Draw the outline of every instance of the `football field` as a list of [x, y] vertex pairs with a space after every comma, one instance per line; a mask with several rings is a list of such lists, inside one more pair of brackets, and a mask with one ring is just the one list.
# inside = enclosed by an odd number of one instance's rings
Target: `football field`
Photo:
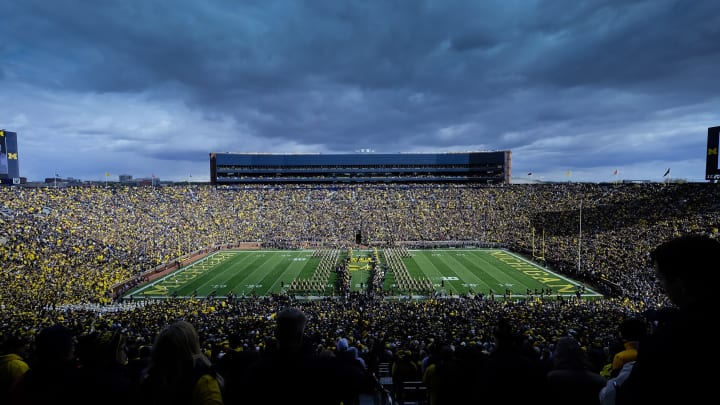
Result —
[[[385, 269], [383, 292], [386, 297], [405, 295], [422, 296], [419, 294], [442, 296], [474, 295], [479, 294], [497, 297], [526, 297], [528, 293], [534, 296], [546, 290], [546, 296], [552, 296], [596, 298], [602, 296], [589, 288], [581, 288], [581, 284], [551, 271], [518, 255], [500, 249], [460, 249], [408, 250], [409, 256], [402, 257], [402, 262], [411, 278], [430, 281], [434, 291], [424, 293], [403, 291], [398, 289], [395, 279], [396, 274], [386, 266], [385, 255], [382, 249], [377, 249], [380, 268]], [[293, 281], [312, 280], [322, 259], [311, 250], [229, 250], [216, 253], [145, 285], [132, 290], [125, 294], [124, 299], [158, 299], [174, 297], [213, 297], [222, 298], [232, 295], [239, 297], [254, 295], [261, 296], [287, 292]], [[368, 267], [352, 266], [350, 270], [350, 291], [361, 291], [367, 288], [368, 282], [372, 275]], [[338, 295], [337, 276], [333, 271], [327, 279], [323, 279], [322, 290], [293, 294], [317, 297]], [[352, 250], [353, 257], [370, 257], [374, 251], [368, 250]], [[347, 251], [342, 251], [332, 269], [342, 266], [348, 256]]]

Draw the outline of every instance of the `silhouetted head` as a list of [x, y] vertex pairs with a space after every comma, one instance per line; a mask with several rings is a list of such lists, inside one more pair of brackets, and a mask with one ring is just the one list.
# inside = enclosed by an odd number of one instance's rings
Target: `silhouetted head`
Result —
[[302, 344], [304, 331], [307, 321], [306, 315], [300, 310], [293, 307], [292, 307], [281, 310], [276, 317], [276, 336], [280, 347], [284, 349], [299, 349]]
[[152, 347], [151, 357], [152, 367], [153, 371], [169, 376], [169, 379], [179, 379], [182, 374], [190, 371], [197, 361], [209, 366], [209, 361], [201, 351], [198, 333], [192, 324], [183, 320], [179, 320], [165, 327], [156, 337]]
[[495, 342], [498, 347], [508, 348], [511, 347], [517, 347], [520, 342], [520, 336], [511, 323], [508, 319], [503, 317], [499, 319], [493, 331], [493, 334], [495, 338]]
[[651, 252], [650, 256], [660, 282], [663, 286], [668, 297], [672, 302], [682, 308], [690, 304], [709, 298], [708, 285], [716, 285], [720, 277], [716, 271], [718, 261], [720, 257], [720, 242], [705, 235], [686, 235], [662, 243]]
[[348, 341], [346, 338], [342, 338], [338, 340], [336, 347], [336, 351], [339, 352], [343, 352], [347, 351], [349, 347]]
[[37, 335], [35, 343], [36, 347], [36, 352], [38, 359], [41, 363], [54, 364], [62, 363], [70, 360], [74, 358], [74, 339], [72, 331], [68, 328], [60, 324], [56, 324], [45, 328]]
[[559, 369], [571, 369], [576, 370], [591, 369], [592, 365], [587, 356], [576, 339], [572, 337], [561, 337], [557, 342], [555, 346], [553, 357], [554, 368]]
[[643, 339], [647, 332], [647, 325], [645, 321], [641, 319], [637, 318], [630, 318], [632, 319], [627, 319], [622, 322], [619, 327], [619, 333], [622, 340], [627, 341], [639, 341]]

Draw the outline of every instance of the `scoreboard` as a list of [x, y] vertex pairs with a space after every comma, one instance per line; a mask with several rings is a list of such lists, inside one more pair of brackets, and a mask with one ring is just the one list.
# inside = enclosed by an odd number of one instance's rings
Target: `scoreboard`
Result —
[[0, 129], [0, 184], [19, 184], [20, 180], [18, 158], [17, 135], [16, 133], [2, 129]]
[[706, 171], [705, 180], [720, 180], [720, 167], [718, 167], [718, 149], [720, 137], [720, 126], [708, 128], [707, 150], [706, 161]]

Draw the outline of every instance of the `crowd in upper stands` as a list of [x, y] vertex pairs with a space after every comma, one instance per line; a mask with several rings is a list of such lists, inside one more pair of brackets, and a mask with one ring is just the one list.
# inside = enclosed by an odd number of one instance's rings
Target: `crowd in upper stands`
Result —
[[[431, 354], [442, 357], [440, 347], [452, 348], [454, 362], [465, 352], [467, 359], [496, 351], [498, 327], [511, 320], [510, 334], [549, 371], [556, 343], [563, 337], [572, 337], [584, 350], [595, 371], [609, 363], [618, 348], [617, 328], [625, 320], [642, 315], [651, 324], [661, 309], [671, 304], [658, 285], [648, 257], [651, 249], [664, 241], [691, 232], [718, 238], [720, 203], [716, 184], [566, 184], [489, 186], [457, 185], [254, 186], [229, 190], [206, 185], [159, 187], [0, 188], [0, 328], [3, 356], [14, 350], [25, 354], [31, 366], [37, 359], [36, 340], [42, 330], [62, 323], [79, 343], [87, 336], [121, 335], [130, 360], [139, 360], [161, 330], [181, 318], [191, 323], [197, 330], [201, 351], [233, 383], [235, 364], [228, 368], [228, 354], [259, 355], [273, 345], [275, 313], [290, 305], [300, 308], [308, 318], [305, 343], [334, 355], [340, 338], [344, 338], [370, 370], [376, 371], [379, 363], [406, 360], [415, 365], [414, 379], [423, 378], [423, 359]], [[550, 268], [592, 286], [606, 295], [606, 299], [589, 301], [538, 301], [473, 299], [379, 300], [366, 296], [298, 302], [287, 296], [232, 298], [175, 299], [115, 304], [110, 287], [193, 251], [239, 242], [256, 242], [268, 247], [289, 248], [312, 246], [336, 248], [352, 246], [357, 230], [362, 230], [364, 243], [370, 246], [399, 246], [428, 243], [494, 244], [545, 263]]]

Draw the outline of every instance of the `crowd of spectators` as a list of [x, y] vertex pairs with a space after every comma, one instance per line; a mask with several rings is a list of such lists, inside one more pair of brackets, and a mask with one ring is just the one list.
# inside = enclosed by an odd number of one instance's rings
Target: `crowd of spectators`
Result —
[[[0, 188], [0, 332], [4, 342], [11, 337], [28, 343], [26, 354], [30, 365], [36, 359], [32, 344], [39, 332], [55, 324], [64, 324], [78, 339], [91, 333], [122, 332], [131, 358], [138, 358], [163, 328], [181, 318], [196, 326], [203, 351], [215, 365], [229, 352], [262, 352], [273, 338], [273, 315], [290, 304], [298, 307], [308, 316], [307, 338], [315, 346], [332, 351], [340, 338], [345, 338], [372, 371], [379, 363], [406, 356], [418, 365], [441, 342], [455, 351], [494, 352], [497, 326], [502, 320], [511, 319], [513, 331], [539, 360], [550, 366], [555, 342], [569, 335], [581, 345], [597, 370], [612, 361], [618, 337], [615, 332], [624, 320], [671, 305], [656, 283], [648, 253], [661, 242], [686, 233], [702, 233], [717, 238], [720, 215], [716, 184], [566, 184], [489, 186], [455, 185], [254, 186], [229, 190], [206, 185], [146, 187]], [[498, 245], [544, 263], [548, 267], [592, 286], [606, 295], [605, 299], [588, 301], [455, 299], [379, 300], [369, 296], [297, 302], [286, 296], [232, 298], [225, 300], [212, 298], [116, 303], [110, 287], [192, 252], [222, 245], [252, 242], [268, 247], [297, 248], [310, 246], [334, 249], [353, 246], [358, 229], [362, 231], [363, 243], [375, 247], [403, 247], [452, 241], [461, 245]]]

